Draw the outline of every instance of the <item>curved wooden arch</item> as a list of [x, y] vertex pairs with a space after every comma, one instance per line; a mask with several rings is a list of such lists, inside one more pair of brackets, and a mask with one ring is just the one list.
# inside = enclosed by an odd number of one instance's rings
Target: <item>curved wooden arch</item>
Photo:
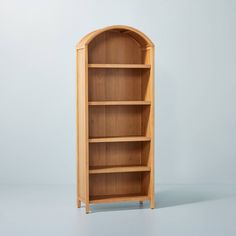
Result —
[[83, 37], [76, 46], [77, 49], [85, 48], [85, 46], [88, 46], [90, 42], [94, 39], [99, 35], [105, 32], [110, 31], [117, 30], [125, 32], [128, 34], [137, 41], [146, 47], [154, 47], [154, 45], [150, 38], [140, 31], [132, 27], [123, 25], [112, 25], [114, 26], [109, 26], [92, 32]]

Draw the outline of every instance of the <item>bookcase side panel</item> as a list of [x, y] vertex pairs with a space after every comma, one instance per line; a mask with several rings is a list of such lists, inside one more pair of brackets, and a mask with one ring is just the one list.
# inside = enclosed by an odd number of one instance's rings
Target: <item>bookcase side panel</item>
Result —
[[150, 49], [150, 60], [151, 64], [150, 77], [150, 96], [151, 100], [150, 119], [150, 135], [151, 139], [150, 146], [150, 165], [151, 169], [150, 176], [150, 191], [149, 191], [151, 202], [150, 204], [151, 208], [155, 208], [155, 191], [154, 187], [155, 185], [154, 164], [154, 159], [155, 153], [154, 149], [155, 145], [155, 128], [154, 130], [155, 125], [154, 123], [155, 117], [154, 119], [155, 110], [154, 112], [155, 106], [155, 100], [154, 96], [155, 86], [155, 77], [154, 73], [155, 61], [154, 57], [155, 53], [155, 49], [156, 48], [152, 47]]
[[78, 49], [77, 52], [77, 198], [85, 202], [89, 202], [88, 195], [88, 124], [87, 109], [88, 111], [87, 105], [88, 101], [87, 100], [87, 77], [86, 72], [87, 74], [86, 61], [86, 49]]

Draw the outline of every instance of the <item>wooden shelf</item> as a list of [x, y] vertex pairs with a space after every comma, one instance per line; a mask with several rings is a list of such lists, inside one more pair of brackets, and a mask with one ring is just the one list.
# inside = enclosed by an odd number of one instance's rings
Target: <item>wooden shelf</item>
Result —
[[137, 202], [142, 201], [149, 200], [149, 197], [147, 195], [143, 195], [138, 193], [136, 194], [130, 194], [112, 195], [108, 195], [94, 196], [90, 196], [90, 203], [103, 203], [120, 202], [128, 202], [135, 201]]
[[111, 137], [95, 138], [91, 138], [89, 139], [89, 143], [99, 143], [116, 142], [134, 142], [145, 141], [149, 141], [151, 140], [150, 137], [142, 136], [132, 136], [128, 137]]
[[152, 103], [149, 101], [92, 101], [88, 102], [89, 105], [94, 106], [112, 105], [149, 105]]
[[88, 64], [88, 67], [91, 68], [125, 68], [129, 69], [127, 68], [140, 69], [150, 69], [151, 67], [151, 65], [147, 64]]
[[113, 173], [121, 173], [126, 172], [124, 173], [133, 172], [148, 172], [150, 171], [150, 167], [146, 166], [108, 166], [110, 167], [104, 166], [100, 166], [98, 167], [90, 167], [89, 172], [89, 174], [96, 174]]

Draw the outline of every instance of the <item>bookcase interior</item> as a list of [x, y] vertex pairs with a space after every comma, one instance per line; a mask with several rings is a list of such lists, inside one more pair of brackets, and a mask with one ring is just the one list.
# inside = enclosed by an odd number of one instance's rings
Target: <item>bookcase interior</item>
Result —
[[90, 185], [89, 189], [90, 195], [90, 201], [100, 199], [100, 200], [104, 199], [108, 199], [126, 197], [133, 197], [135, 196], [147, 198], [148, 194], [150, 178], [150, 174], [147, 172], [140, 173], [138, 172], [134, 172], [130, 173], [118, 173], [98, 174], [90, 175]]
[[105, 167], [116, 166], [137, 166], [141, 165], [148, 166], [150, 165], [149, 153], [150, 147], [150, 142], [118, 142], [116, 143], [94, 143], [90, 144], [89, 161], [89, 167], [91, 168], [98, 167], [102, 167], [107, 166]]
[[150, 101], [150, 80], [149, 82], [150, 74], [150, 69], [142, 69], [136, 68], [138, 69], [126, 68], [91, 68], [88, 72], [88, 79], [89, 77], [88, 86], [89, 90], [88, 93], [89, 101]]
[[100, 137], [112, 137], [133, 136], [146, 136], [150, 133], [149, 126], [149, 120], [150, 106], [122, 106], [89, 106], [89, 138]]
[[117, 30], [112, 30], [110, 31], [104, 32], [99, 35], [89, 44], [88, 51], [88, 63], [91, 64], [143, 64], [148, 63], [149, 50], [146, 50], [147, 45], [146, 41], [129, 31]]

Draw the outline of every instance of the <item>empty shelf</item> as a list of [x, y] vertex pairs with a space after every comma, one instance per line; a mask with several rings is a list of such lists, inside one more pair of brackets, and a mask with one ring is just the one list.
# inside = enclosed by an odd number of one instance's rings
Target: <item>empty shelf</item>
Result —
[[140, 67], [140, 69], [145, 68], [143, 69], [147, 68], [145, 69], [151, 68], [151, 65], [147, 64], [88, 64], [88, 67], [91, 68], [135, 68], [139, 69]]
[[107, 166], [101, 166], [99, 167], [90, 167], [89, 172], [91, 174], [95, 174], [112, 173], [119, 173], [126, 172], [124, 173], [131, 172], [146, 172], [150, 171], [150, 167], [146, 166]]
[[118, 202], [122, 202], [137, 201], [135, 202], [149, 200], [149, 197], [147, 195], [137, 194], [122, 194], [120, 195], [108, 195], [94, 196], [90, 196], [90, 203], [101, 203]]
[[145, 141], [149, 141], [151, 140], [150, 137], [142, 136], [130, 136], [126, 137], [109, 137], [95, 138], [91, 138], [89, 139], [89, 143], [97, 143], [114, 142], [132, 142]]
[[149, 105], [152, 103], [149, 101], [90, 101], [88, 104], [92, 106], [96, 106], [109, 105]]

